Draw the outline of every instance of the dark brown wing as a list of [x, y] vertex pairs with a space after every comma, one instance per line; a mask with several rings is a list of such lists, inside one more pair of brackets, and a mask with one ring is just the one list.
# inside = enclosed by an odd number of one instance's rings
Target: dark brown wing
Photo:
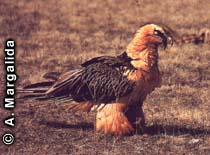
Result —
[[131, 83], [125, 76], [124, 78], [123, 74], [118, 67], [118, 69], [110, 66], [104, 63], [98, 62], [99, 63], [94, 63], [86, 66], [86, 67], [76, 70], [72, 71], [61, 76], [55, 84], [47, 91], [46, 95], [51, 98], [54, 97], [66, 98], [68, 97], [78, 102], [87, 101], [92, 101], [98, 103], [104, 103], [113, 102], [122, 97], [130, 93], [133, 89], [133, 83]]
[[[28, 97], [33, 97], [39, 100], [51, 99], [68, 100], [66, 101], [73, 100], [80, 102], [87, 101], [91, 101], [97, 103], [104, 103], [113, 102], [122, 97], [130, 93], [133, 89], [133, 83], [126, 78], [123, 74], [128, 70], [134, 69], [130, 63], [130, 58], [124, 53], [117, 57], [111, 57], [107, 56], [94, 58], [86, 62], [81, 65], [82, 67], [78, 69], [69, 71], [64, 74], [58, 75], [60, 74], [52, 72], [45, 75], [44, 78], [52, 80], [51, 83], [42, 82], [35, 84], [30, 85], [26, 87], [23, 91], [27, 92], [23, 98]], [[44, 89], [41, 86], [46, 85]]]

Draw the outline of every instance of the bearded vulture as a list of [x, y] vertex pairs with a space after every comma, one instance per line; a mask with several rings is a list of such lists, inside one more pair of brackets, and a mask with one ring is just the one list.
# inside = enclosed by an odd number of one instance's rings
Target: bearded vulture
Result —
[[[132, 41], [128, 45], [125, 52], [116, 57], [108, 56], [95, 57], [83, 63], [79, 69], [72, 70], [60, 75], [53, 72], [47, 74], [43, 76], [51, 81], [37, 83], [26, 86], [22, 89], [22, 92], [27, 93], [21, 98], [34, 98], [38, 100], [56, 100], [65, 102], [69, 100], [70, 108], [74, 111], [86, 111], [88, 112], [95, 107], [97, 112], [95, 126], [96, 124], [96, 131], [105, 133], [106, 134], [113, 134], [117, 136], [121, 136], [132, 133], [137, 128], [143, 131], [145, 122], [142, 108], [143, 102], [148, 94], [152, 92], [156, 87], [160, 86], [161, 76], [158, 67], [158, 46], [163, 44], [164, 50], [169, 42], [172, 46], [173, 41], [172, 36], [169, 30], [156, 24], [146, 24], [137, 31]], [[73, 106], [72, 107], [73, 101], [79, 103]]]

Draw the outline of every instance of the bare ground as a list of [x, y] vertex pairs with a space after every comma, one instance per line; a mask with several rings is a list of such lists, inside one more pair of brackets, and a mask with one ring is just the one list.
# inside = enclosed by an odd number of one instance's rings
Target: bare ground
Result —
[[[136, 154], [210, 154], [210, 93], [209, 89], [210, 85], [210, 45], [199, 45], [187, 44], [182, 46], [175, 46], [164, 51], [160, 51], [160, 69], [163, 75], [162, 87], [157, 89], [150, 95], [147, 98], [144, 105], [144, 110], [146, 118], [147, 130], [143, 135], [137, 134], [117, 139], [111, 136], [106, 136], [96, 133], [94, 129], [94, 112], [88, 115], [84, 113], [72, 114], [66, 110], [69, 104], [25, 101], [17, 101], [15, 110], [16, 118], [16, 125], [15, 129], [10, 129], [0, 123], [0, 135], [9, 130], [15, 132], [16, 140], [13, 146], [7, 147], [0, 143], [0, 155], [43, 154]], [[1, 59], [0, 72], [1, 76], [0, 99], [2, 99], [4, 70], [2, 63], [3, 57], [3, 49], [4, 41], [8, 38], [15, 38], [17, 45], [16, 64], [19, 77], [17, 84], [18, 87], [31, 83], [42, 80], [42, 75], [47, 72], [52, 70], [62, 72], [66, 71], [70, 68], [75, 68], [82, 62], [94, 56], [107, 55], [114, 55], [123, 51], [139, 26], [147, 22], [151, 22], [164, 23], [180, 34], [197, 32], [204, 27], [210, 28], [210, 4], [207, 0], [201, 1], [197, 0], [175, 1], [169, 0], [163, 1], [141, 0], [122, 1], [118, 0], [108, 0], [104, 1], [100, 0], [90, 1], [63, 0], [57, 1], [53, 0], [40, 1], [15, 0], [7, 1], [0, 0], [0, 35]], [[2, 109], [2, 103], [0, 111], [2, 120], [12, 112]]]

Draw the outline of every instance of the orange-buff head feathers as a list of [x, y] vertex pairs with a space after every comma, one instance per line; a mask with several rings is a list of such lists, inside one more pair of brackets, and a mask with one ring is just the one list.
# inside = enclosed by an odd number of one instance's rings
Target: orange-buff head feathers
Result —
[[166, 49], [168, 43], [173, 44], [173, 40], [171, 32], [155, 24], [146, 24], [146, 25], [140, 28], [137, 32], [133, 40], [128, 44], [127, 49], [127, 54], [132, 57], [135, 58], [135, 55], [147, 48], [157, 48], [157, 47], [162, 44]]

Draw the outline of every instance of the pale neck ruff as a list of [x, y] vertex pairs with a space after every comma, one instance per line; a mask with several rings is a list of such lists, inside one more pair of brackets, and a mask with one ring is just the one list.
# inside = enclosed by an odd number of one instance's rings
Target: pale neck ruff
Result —
[[138, 51], [132, 52], [134, 51], [130, 52], [127, 48], [126, 54], [127, 53], [128, 56], [132, 59], [131, 63], [136, 69], [140, 69], [148, 72], [149, 71], [153, 68], [156, 67], [158, 67], [158, 55], [157, 48], [145, 48], [144, 50]]

